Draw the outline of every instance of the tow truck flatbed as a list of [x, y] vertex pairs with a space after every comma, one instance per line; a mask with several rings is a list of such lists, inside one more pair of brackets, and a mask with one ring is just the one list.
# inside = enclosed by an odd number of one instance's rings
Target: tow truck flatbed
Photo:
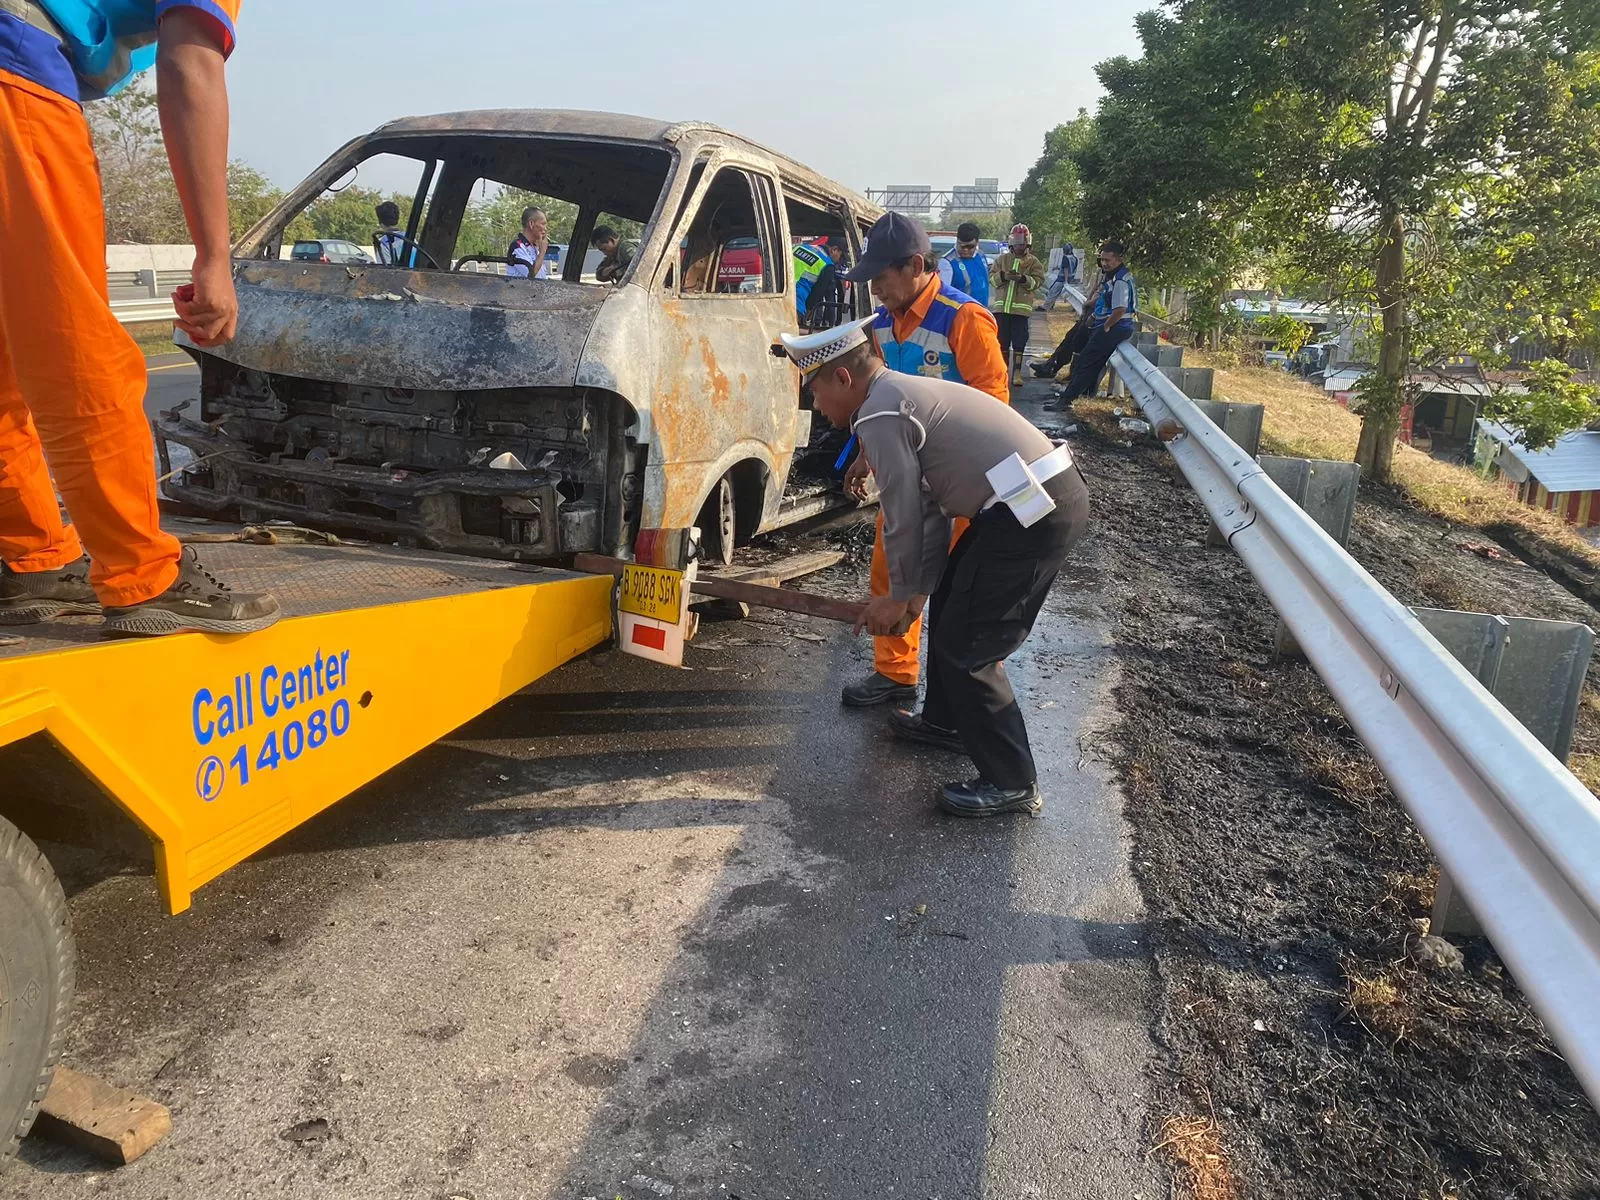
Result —
[[[0, 747], [41, 736], [51, 739], [152, 841], [158, 889], [169, 912], [185, 910], [196, 888], [494, 704], [611, 636], [611, 578], [433, 552], [361, 545], [212, 543], [203, 547], [202, 559], [237, 590], [270, 590], [284, 607], [284, 620], [260, 634], [225, 636], [187, 634], [153, 639], [103, 640], [98, 618], [77, 618], [29, 627], [0, 627]], [[29, 805], [43, 802], [0, 781], [0, 815], [26, 828]]]

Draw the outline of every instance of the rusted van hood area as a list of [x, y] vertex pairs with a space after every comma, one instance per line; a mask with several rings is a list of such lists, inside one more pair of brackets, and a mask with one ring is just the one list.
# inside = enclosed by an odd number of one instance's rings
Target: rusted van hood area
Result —
[[253, 370], [329, 381], [399, 388], [456, 390], [574, 385], [580, 356], [597, 314], [612, 289], [552, 281], [509, 280], [496, 276], [280, 262], [251, 262], [235, 270], [240, 306], [239, 329], [233, 341], [205, 353]]

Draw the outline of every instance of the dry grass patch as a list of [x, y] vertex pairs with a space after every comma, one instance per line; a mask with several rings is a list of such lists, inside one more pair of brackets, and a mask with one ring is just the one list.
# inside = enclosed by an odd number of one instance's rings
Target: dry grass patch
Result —
[[143, 353], [148, 357], [178, 352], [179, 348], [173, 341], [173, 322], [165, 321], [134, 324], [126, 327]]
[[1175, 1164], [1174, 1195], [1193, 1200], [1235, 1200], [1240, 1193], [1231, 1172], [1219, 1128], [1214, 1117], [1186, 1116], [1173, 1115], [1162, 1126], [1160, 1140], [1151, 1152], [1164, 1151]]
[[[1589, 565], [1600, 569], [1600, 551], [1580, 538], [1569, 526], [1552, 514], [1524, 506], [1499, 485], [1483, 479], [1470, 469], [1439, 461], [1403, 445], [1395, 447], [1394, 479], [1422, 509], [1457, 524], [1483, 529], [1501, 525], [1515, 526], [1573, 555]], [[1274, 369], [1241, 367], [1216, 371], [1215, 394], [1233, 401], [1264, 404], [1263, 447], [1283, 455], [1347, 461], [1353, 458], [1359, 437], [1360, 418], [1330, 399], [1322, 390]], [[1210, 365], [1203, 352], [1187, 352], [1197, 364]]]
[[1350, 973], [1347, 977], [1347, 1012], [1355, 1016], [1370, 1033], [1397, 1041], [1405, 1036], [1410, 1027], [1409, 1012], [1401, 992], [1390, 978], [1381, 974], [1372, 976]]

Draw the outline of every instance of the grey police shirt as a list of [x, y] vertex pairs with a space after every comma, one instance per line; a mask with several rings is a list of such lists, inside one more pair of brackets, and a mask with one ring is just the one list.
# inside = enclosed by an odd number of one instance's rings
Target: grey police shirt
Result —
[[985, 473], [1014, 452], [1030, 463], [1051, 452], [1054, 445], [1025, 418], [991, 396], [963, 384], [884, 370], [871, 380], [867, 398], [851, 421], [876, 478], [884, 521], [884, 540], [892, 598], [903, 602], [935, 590], [948, 555], [951, 517], [974, 517], [994, 493]]

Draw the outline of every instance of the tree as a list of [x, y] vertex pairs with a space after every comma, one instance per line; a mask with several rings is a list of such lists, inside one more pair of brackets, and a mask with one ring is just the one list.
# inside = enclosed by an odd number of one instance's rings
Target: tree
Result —
[[1014, 220], [1028, 224], [1038, 245], [1047, 245], [1057, 241], [1082, 246], [1086, 240], [1083, 218], [1083, 192], [1076, 156], [1085, 152], [1096, 136], [1096, 125], [1087, 110], [1081, 109], [1073, 120], [1055, 127], [1046, 134], [1043, 152], [1018, 188], [1013, 207]]
[[[1600, 151], [1594, 59], [1599, 23], [1590, 0], [1559, 0], [1529, 7], [1507, 0], [1172, 0], [1167, 12], [1139, 18], [1145, 57], [1101, 64], [1107, 95], [1096, 118], [1101, 134], [1082, 161], [1089, 225], [1111, 220], [1105, 206], [1120, 204], [1137, 248], [1144, 237], [1189, 272], [1211, 267], [1220, 279], [1231, 263], [1271, 245], [1328, 284], [1331, 296], [1348, 308], [1372, 310], [1378, 334], [1377, 366], [1361, 387], [1363, 426], [1357, 457], [1370, 478], [1387, 481], [1410, 364], [1464, 351], [1492, 359], [1514, 329], [1581, 328], [1592, 267], [1550, 272], [1531, 285], [1524, 274], [1538, 257], [1499, 239], [1567, 208], [1562, 225], [1585, 230], [1600, 189], [1583, 189]], [[1561, 254], [1594, 257], [1563, 228], [1542, 231], [1561, 245]]]
[[180, 203], [161, 137], [156, 97], [148, 86], [136, 81], [111, 98], [88, 105], [86, 111], [94, 148], [99, 160], [105, 216], [106, 240], [111, 243], [163, 244], [189, 241]]
[[231, 235], [236, 241], [271, 210], [282, 198], [282, 192], [272, 186], [263, 174], [239, 160], [232, 160], [228, 165], [228, 186]]

